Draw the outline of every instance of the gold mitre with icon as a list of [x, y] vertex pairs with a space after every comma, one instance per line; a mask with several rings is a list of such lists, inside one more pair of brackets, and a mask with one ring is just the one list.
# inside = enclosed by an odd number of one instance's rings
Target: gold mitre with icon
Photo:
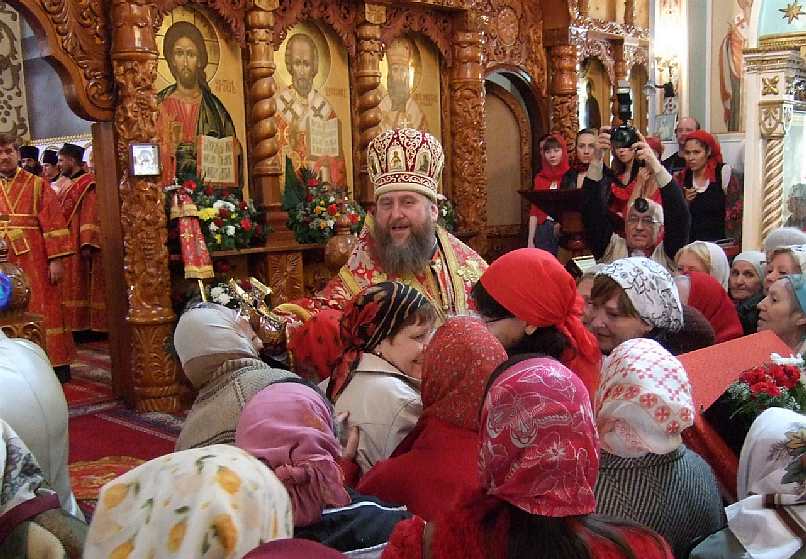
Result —
[[401, 128], [384, 131], [372, 140], [368, 147], [367, 157], [369, 176], [375, 188], [375, 200], [385, 193], [399, 191], [411, 191], [419, 193], [436, 202], [439, 198], [438, 185], [444, 165], [444, 155], [442, 147], [438, 140], [429, 133], [409, 128]]

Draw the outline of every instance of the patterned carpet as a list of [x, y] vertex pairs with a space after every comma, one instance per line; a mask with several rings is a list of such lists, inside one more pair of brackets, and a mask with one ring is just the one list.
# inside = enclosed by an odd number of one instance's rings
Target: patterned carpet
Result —
[[72, 381], [63, 385], [69, 408], [70, 462], [69, 468], [74, 492], [81, 508], [89, 518], [93, 512], [99, 490], [107, 482], [148, 460], [172, 452], [184, 417], [160, 413], [138, 413], [125, 407], [114, 395], [111, 388], [111, 365], [107, 346], [105, 341], [93, 341], [78, 345], [77, 357], [71, 368]]

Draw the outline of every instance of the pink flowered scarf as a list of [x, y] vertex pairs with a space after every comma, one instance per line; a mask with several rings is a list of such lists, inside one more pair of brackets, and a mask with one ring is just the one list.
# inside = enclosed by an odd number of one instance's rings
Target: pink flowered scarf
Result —
[[596, 504], [593, 489], [596, 481], [599, 463], [598, 440], [587, 391], [581, 380], [565, 366], [550, 358], [533, 358], [519, 362], [508, 369], [494, 381], [486, 396], [481, 418], [481, 450], [479, 466], [482, 483], [488, 493], [532, 514], [555, 517], [593, 513]]

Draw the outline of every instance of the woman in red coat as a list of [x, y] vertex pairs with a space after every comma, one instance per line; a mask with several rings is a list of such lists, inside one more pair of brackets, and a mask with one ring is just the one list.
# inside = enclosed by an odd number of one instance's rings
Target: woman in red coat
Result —
[[467, 490], [478, 489], [479, 483], [476, 465], [479, 452], [479, 412], [483, 399], [485, 386], [490, 373], [508, 357], [501, 343], [487, 330], [484, 323], [474, 317], [464, 316], [450, 319], [436, 332], [423, 357], [422, 389], [423, 413], [413, 432], [401, 443], [393, 457], [377, 464], [362, 478], [357, 488], [359, 492], [376, 496], [387, 502], [405, 504], [408, 510], [429, 521], [448, 511], [456, 497]]

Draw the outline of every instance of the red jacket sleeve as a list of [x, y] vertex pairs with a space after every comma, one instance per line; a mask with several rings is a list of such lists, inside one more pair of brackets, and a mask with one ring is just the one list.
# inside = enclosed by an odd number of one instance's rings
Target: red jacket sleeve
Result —
[[80, 248], [89, 247], [100, 249], [100, 227], [97, 209], [97, 196], [95, 188], [93, 187], [84, 195], [79, 212], [78, 218], [79, 230], [79, 244]]

